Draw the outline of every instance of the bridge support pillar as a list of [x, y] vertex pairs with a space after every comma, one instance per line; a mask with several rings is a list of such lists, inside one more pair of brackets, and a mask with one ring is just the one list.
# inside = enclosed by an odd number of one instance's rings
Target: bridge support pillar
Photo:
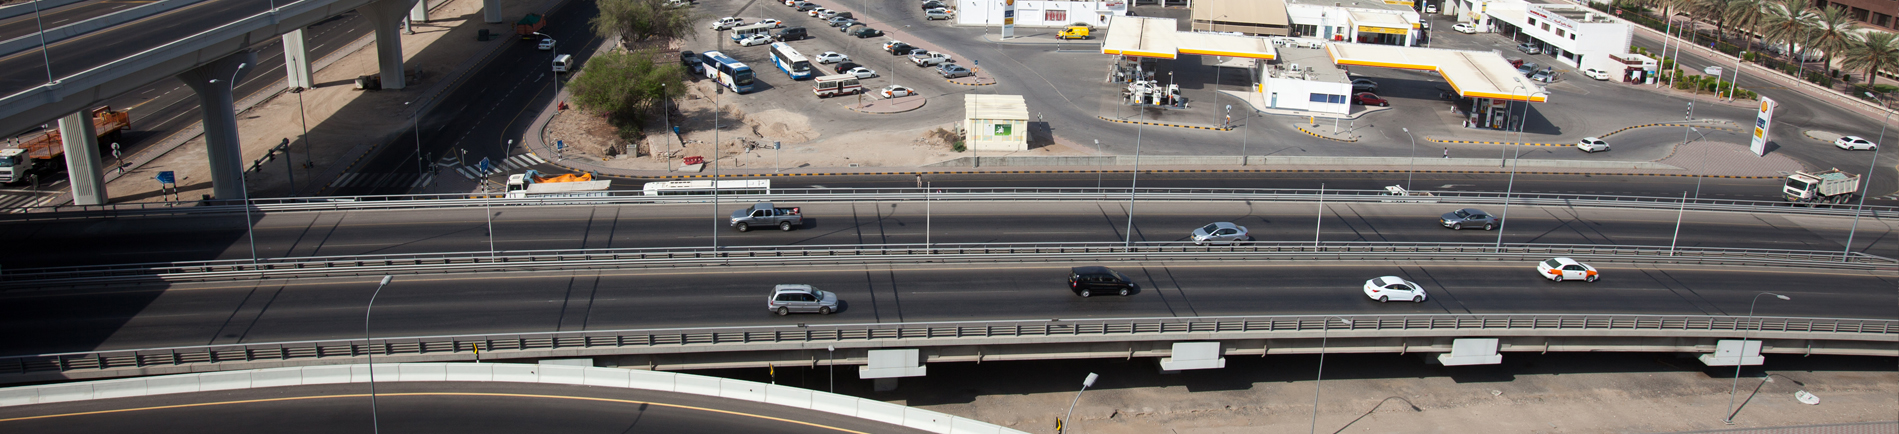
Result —
[[281, 35], [282, 46], [284, 46], [287, 74], [286, 84], [289, 89], [309, 89], [313, 87], [311, 77], [312, 73], [304, 35], [304, 29], [300, 28]]
[[411, 2], [418, 0], [381, 0], [358, 7], [357, 11], [371, 21], [376, 39], [377, 57], [380, 68], [381, 84], [382, 89], [398, 90], [405, 88], [404, 64], [404, 54], [401, 45], [400, 32], [404, 16], [410, 7]]
[[1755, 366], [1764, 364], [1764, 359], [1761, 355], [1762, 342], [1758, 340], [1717, 340], [1716, 353], [1700, 355], [1698, 359], [1706, 365], [1711, 367], [1722, 366]]
[[414, 23], [429, 22], [428, 11], [428, 4], [427, 0], [417, 0], [415, 5], [409, 11], [408, 16], [412, 27]]
[[501, 7], [500, 0], [483, 0], [483, 7], [484, 21], [491, 24], [504, 22], [501, 13]]
[[58, 123], [67, 162], [69, 181], [71, 185], [74, 203], [78, 205], [101, 205], [106, 203], [107, 195], [103, 175], [101, 157], [94, 123], [87, 112], [76, 112], [61, 118]]
[[898, 378], [926, 376], [927, 368], [920, 361], [920, 351], [916, 349], [893, 349], [891, 350], [871, 350], [867, 352], [868, 365], [859, 367], [860, 379], [873, 379], [874, 391], [891, 391], [896, 389]]
[[1172, 357], [1161, 358], [1159, 364], [1163, 373], [1175, 373], [1182, 370], [1219, 369], [1226, 367], [1226, 362], [1222, 356], [1221, 342], [1177, 342], [1172, 344], [1170, 353]]
[[1498, 352], [1499, 344], [1499, 339], [1493, 338], [1459, 338], [1453, 340], [1453, 351], [1448, 354], [1441, 354], [1436, 358], [1443, 366], [1485, 365], [1501, 363], [1501, 356]]
[[256, 64], [256, 52], [242, 51], [187, 71], [176, 76], [193, 89], [199, 99], [208, 160], [213, 182], [213, 196], [218, 199], [235, 200], [244, 198], [243, 181], [243, 159], [234, 111], [233, 88]]

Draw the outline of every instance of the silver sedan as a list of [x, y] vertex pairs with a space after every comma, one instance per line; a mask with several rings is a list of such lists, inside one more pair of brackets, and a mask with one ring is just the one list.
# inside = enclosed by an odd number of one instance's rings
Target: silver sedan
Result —
[[1247, 228], [1230, 222], [1215, 222], [1196, 229], [1192, 233], [1190, 238], [1197, 246], [1212, 242], [1234, 242], [1250, 240]]

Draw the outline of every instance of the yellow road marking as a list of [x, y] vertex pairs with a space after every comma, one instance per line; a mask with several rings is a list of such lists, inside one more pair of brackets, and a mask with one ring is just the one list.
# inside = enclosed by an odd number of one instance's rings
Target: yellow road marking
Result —
[[[404, 396], [461, 396], [559, 399], [649, 405], [749, 417], [767, 420], [797, 424], [840, 432], [862, 434], [868, 433], [820, 424], [788, 419], [733, 411], [676, 404], [620, 399], [531, 394], [498, 393], [432, 392], [423, 393], [378, 393], [377, 397]], [[104, 410], [0, 419], [0, 423], [19, 421], [117, 413], [226, 405], [322, 399], [370, 397], [368, 394], [348, 394], [344, 395], [332, 395], [260, 399], [171, 405], [124, 409]]]

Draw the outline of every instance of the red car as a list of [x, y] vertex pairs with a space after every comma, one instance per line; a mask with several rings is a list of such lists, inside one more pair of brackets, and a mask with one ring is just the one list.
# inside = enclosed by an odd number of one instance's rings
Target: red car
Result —
[[1388, 101], [1370, 92], [1363, 92], [1353, 95], [1352, 101], [1357, 104], [1366, 105], [1389, 106]]

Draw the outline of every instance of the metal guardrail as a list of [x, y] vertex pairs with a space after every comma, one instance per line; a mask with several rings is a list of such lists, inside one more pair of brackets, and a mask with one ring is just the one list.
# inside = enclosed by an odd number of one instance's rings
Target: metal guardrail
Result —
[[827, 345], [857, 348], [901, 346], [917, 347], [1022, 343], [1026, 337], [1032, 344], [1276, 338], [1308, 338], [1322, 331], [1334, 338], [1367, 337], [1491, 337], [1514, 336], [1738, 338], [1744, 332], [1757, 339], [1806, 339], [1872, 342], [1899, 342], [1899, 320], [1827, 318], [1651, 315], [1499, 314], [1491, 315], [1428, 314], [1424, 315], [1343, 315], [1353, 322], [1327, 321], [1336, 315], [1024, 320], [1001, 321], [818, 325], [624, 330], [409, 337], [154, 348], [0, 357], [0, 382], [11, 376], [115, 370], [162, 371], [169, 367], [194, 371], [217, 370], [220, 363], [272, 362], [272, 366], [345, 363], [337, 360], [373, 354], [393, 363], [468, 359], [478, 347], [484, 358], [502, 359], [586, 355], [641, 354], [724, 351], [760, 351], [821, 348]]
[[[494, 193], [485, 199], [480, 193], [296, 198], [260, 198], [249, 201], [250, 211], [267, 212], [442, 209], [502, 207], [702, 203], [713, 200], [708, 195], [646, 196], [640, 191], [610, 191], [599, 197], [531, 198], [506, 199]], [[737, 203], [762, 200], [789, 202], [919, 201], [1077, 201], [1126, 200], [1131, 192], [1125, 188], [938, 188], [926, 193], [923, 189], [905, 188], [774, 189], [770, 195], [724, 195], [721, 200]], [[1420, 191], [1418, 195], [1398, 196], [1382, 190], [1330, 190], [1286, 189], [1209, 189], [1141, 188], [1135, 193], [1143, 200], [1194, 201], [1268, 201], [1291, 202], [1332, 202], [1435, 203], [1461, 205], [1502, 205], [1505, 200], [1503, 192]], [[1709, 211], [1790, 213], [1809, 215], [1853, 215], [1855, 207], [1830, 205], [1796, 206], [1788, 202], [1633, 196], [1534, 193], [1508, 195], [1513, 205], [1634, 208]], [[0, 215], [0, 220], [20, 220], [194, 214], [225, 214], [246, 212], [245, 201], [204, 201], [133, 203], [82, 206], [72, 205], [14, 209]], [[1866, 206], [1863, 215], [1870, 218], [1899, 218], [1899, 206]]]
[[1059, 243], [976, 243], [682, 247], [430, 253], [168, 262], [12, 269], [0, 274], [0, 282], [9, 286], [157, 279], [173, 281], [310, 277], [451, 272], [574, 270], [604, 268], [641, 268], [720, 265], [825, 265], [838, 263], [1007, 262], [1132, 261], [1159, 260], [1194, 261], [1252, 260], [1432, 260], [1444, 254], [1446, 259], [1539, 260], [1555, 256], [1610, 262], [1679, 263], [1718, 265], [1780, 266], [1861, 269], [1899, 269], [1899, 260], [1860, 253], [1845, 255], [1838, 251], [1610, 245], [1454, 243], [1429, 242], [1320, 242], [1267, 241], [1201, 246], [1181, 241], [1127, 243], [1113, 242]]

